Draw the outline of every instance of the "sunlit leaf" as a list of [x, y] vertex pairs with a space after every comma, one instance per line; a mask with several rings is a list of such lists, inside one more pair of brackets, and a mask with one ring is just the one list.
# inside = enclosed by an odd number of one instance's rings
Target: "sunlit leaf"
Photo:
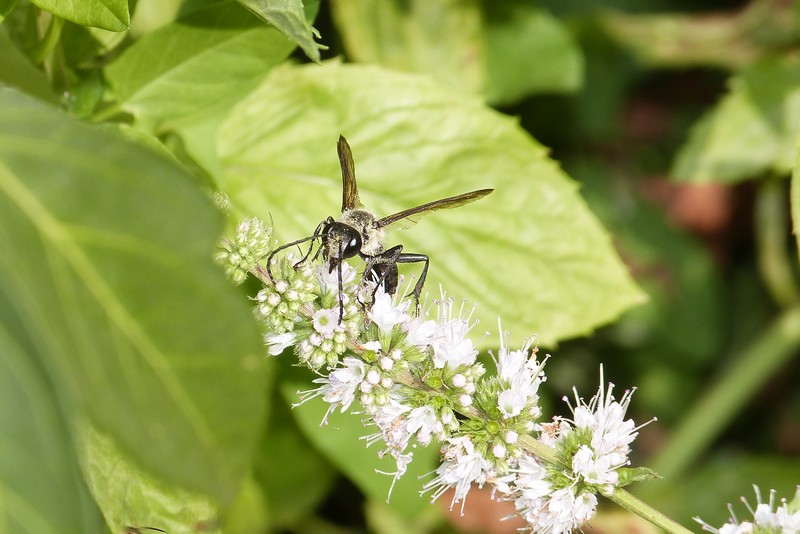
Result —
[[125, 527], [155, 527], [170, 532], [197, 532], [200, 525], [209, 534], [219, 534], [216, 504], [209, 498], [169, 484], [144, 471], [115, 444], [113, 440], [87, 424], [81, 430], [82, 461], [87, 480], [112, 532], [125, 532]]
[[196, 113], [206, 113], [209, 108], [226, 107], [253, 88], [269, 69], [287, 57], [295, 46], [276, 30], [265, 25], [245, 9], [234, 3], [214, 2], [190, 12], [182, 18], [143, 37], [106, 69], [106, 76], [117, 98], [120, 108], [131, 113], [146, 125], [172, 120]]
[[33, 532], [45, 534], [59, 534], [64, 532], [103, 533], [102, 520], [83, 481], [67, 427], [53, 391], [48, 384], [32, 354], [31, 339], [26, 339], [13, 320], [12, 306], [0, 291], [0, 396], [0, 500], [0, 522], [3, 532]]
[[605, 233], [578, 194], [577, 187], [546, 154], [546, 150], [522, 130], [514, 120], [486, 108], [478, 99], [449, 91], [425, 77], [402, 74], [374, 67], [329, 63], [318, 67], [281, 67], [233, 110], [218, 132], [219, 151], [224, 167], [220, 187], [229, 194], [235, 206], [250, 215], [272, 216], [281, 241], [309, 235], [324, 217], [337, 214], [341, 204], [341, 181], [335, 147], [338, 134], [346, 135], [352, 148], [363, 203], [383, 216], [435, 199], [492, 186], [496, 192], [472, 204], [428, 216], [413, 229], [387, 235], [387, 244], [403, 243], [406, 251], [431, 255], [427, 287], [433, 299], [438, 297], [441, 283], [450, 296], [479, 303], [475, 316], [481, 320], [480, 330], [496, 332], [498, 314], [503, 320], [503, 327], [521, 338], [536, 332], [543, 343], [587, 333], [643, 299], [640, 291], [634, 286]]
[[318, 31], [312, 27], [305, 11], [302, 0], [236, 0], [242, 5], [249, 9], [259, 17], [273, 26], [302, 48], [308, 57], [314, 61], [320, 61], [320, 49], [325, 48], [314, 40], [320, 36]]
[[84, 26], [92, 26], [111, 31], [124, 31], [130, 24], [130, 16], [128, 0], [31, 0], [31, 2], [44, 10], [48, 11], [59, 17]]
[[768, 60], [757, 64], [731, 79], [729, 93], [695, 125], [686, 144], [680, 150], [671, 173], [679, 180], [736, 182], [770, 171], [782, 174], [788, 173], [794, 162], [796, 136], [800, 122], [800, 58], [788, 57], [777, 60]]
[[332, 3], [334, 19], [339, 28], [349, 57], [359, 62], [374, 63], [400, 70], [429, 74], [455, 89], [482, 94], [493, 103], [510, 103], [532, 93], [574, 91], [582, 82], [582, 60], [580, 51], [558, 20], [529, 2], [510, 0], [491, 2], [442, 2], [390, 0], [375, 2], [368, 0], [337, 0]]
[[246, 305], [211, 260], [221, 229], [221, 218], [184, 169], [162, 155], [122, 137], [112, 129], [88, 126], [18, 93], [3, 88], [0, 95], [0, 290], [14, 306], [15, 320], [33, 341], [36, 355], [72, 416], [83, 415], [148, 470], [191, 489], [202, 490], [224, 504], [232, 498], [248, 466], [263, 410], [265, 378], [259, 336]]

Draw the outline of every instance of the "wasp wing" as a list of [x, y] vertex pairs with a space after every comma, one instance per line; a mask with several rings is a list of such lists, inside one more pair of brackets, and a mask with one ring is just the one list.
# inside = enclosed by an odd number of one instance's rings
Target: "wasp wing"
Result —
[[352, 154], [348, 143], [344, 137], [340, 135], [337, 146], [338, 155], [339, 157], [342, 175], [342, 212], [354, 209], [362, 206], [359, 197]]
[[438, 210], [458, 207], [477, 200], [491, 193], [494, 189], [482, 189], [434, 201], [387, 216], [377, 221], [377, 226], [381, 228], [385, 228], [389, 230], [403, 228], [415, 223], [423, 216]]

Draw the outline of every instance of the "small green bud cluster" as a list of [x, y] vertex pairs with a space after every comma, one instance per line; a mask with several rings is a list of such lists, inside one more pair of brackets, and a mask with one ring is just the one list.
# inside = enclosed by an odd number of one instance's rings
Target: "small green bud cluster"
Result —
[[302, 320], [301, 309], [306, 305], [313, 303], [318, 297], [318, 285], [311, 267], [304, 263], [295, 266], [296, 261], [293, 255], [289, 254], [279, 260], [273, 260], [273, 271], [277, 270], [275, 285], [267, 284], [259, 291], [254, 299], [256, 303], [255, 314], [266, 325], [268, 334], [282, 334], [294, 330], [297, 322]]
[[222, 249], [215, 258], [223, 265], [226, 275], [238, 285], [244, 282], [248, 275], [259, 265], [263, 264], [273, 248], [272, 229], [259, 219], [255, 218], [248, 218], [240, 222], [236, 229], [236, 234], [233, 240], [224, 240]]

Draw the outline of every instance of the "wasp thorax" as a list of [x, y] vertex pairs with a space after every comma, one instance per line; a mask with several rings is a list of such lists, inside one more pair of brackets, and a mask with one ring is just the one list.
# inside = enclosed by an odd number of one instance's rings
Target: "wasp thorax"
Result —
[[362, 255], [373, 256], [383, 252], [384, 230], [378, 226], [376, 217], [368, 210], [361, 208], [356, 208], [342, 213], [339, 222], [352, 228], [360, 234], [361, 242], [359, 251]]

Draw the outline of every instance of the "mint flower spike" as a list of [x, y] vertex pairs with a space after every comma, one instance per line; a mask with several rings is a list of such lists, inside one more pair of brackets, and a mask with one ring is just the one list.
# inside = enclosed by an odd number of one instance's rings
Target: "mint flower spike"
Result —
[[747, 509], [753, 517], [753, 521], [738, 521], [732, 505], [728, 505], [731, 517], [726, 524], [718, 528], [713, 527], [698, 517], [693, 518], [703, 527], [701, 528], [705, 531], [721, 534], [795, 534], [800, 533], [800, 486], [798, 486], [793, 500], [789, 502], [784, 498], [780, 500], [780, 505], [776, 506], [776, 490], [770, 490], [769, 502], [762, 502], [761, 490], [757, 485], [753, 485], [756, 496], [756, 505], [755, 510], [743, 496], [741, 499]]
[[574, 408], [567, 398], [563, 398], [573, 412], [573, 422], [578, 438], [570, 447], [578, 446], [571, 463], [574, 474], [590, 485], [594, 485], [607, 495], [613, 492], [619, 481], [617, 470], [629, 464], [628, 455], [630, 451], [630, 445], [638, 435], [638, 430], [656, 419], [649, 421], [637, 427], [632, 420], [624, 418], [632, 398], [635, 388], [626, 391], [620, 401], [616, 401], [613, 395], [614, 384], [608, 382], [608, 387], [604, 388], [603, 366], [600, 370], [600, 387], [589, 403], [585, 403], [574, 389], [575, 404]]
[[548, 356], [540, 360], [534, 337], [526, 338], [521, 347], [513, 351], [499, 321], [501, 340], [497, 354], [491, 354], [498, 373], [487, 378], [471, 333], [477, 322], [473, 317], [474, 307], [447, 297], [440, 288], [441, 298], [416, 315], [403, 291], [393, 296], [363, 278], [345, 261], [340, 274], [307, 259], [301, 263], [291, 252], [274, 258], [270, 267], [275, 279], [267, 276], [263, 265], [252, 260], [270, 255], [262, 223], [254, 219], [242, 222], [235, 240], [226, 242], [220, 257], [236, 274], [246, 268], [264, 284], [255, 298], [255, 313], [265, 326], [264, 339], [270, 354], [278, 355], [291, 347], [300, 362], [318, 374], [312, 389], [300, 392], [300, 404], [317, 397], [330, 404], [320, 424], [325, 425], [335, 409], [346, 412], [358, 405], [372, 433], [363, 437], [368, 447], [380, 443], [379, 457], [390, 455], [396, 463], [394, 471], [380, 473], [392, 476], [389, 497], [397, 480], [407, 472], [416, 445], [440, 444], [443, 461], [422, 489], [434, 501], [451, 488], [455, 489], [450, 508], [461, 502], [462, 514], [471, 485], [491, 484], [501, 498], [512, 501], [532, 532], [557, 533], [574, 531], [595, 515], [598, 492], [617, 499], [620, 482], [619, 469], [628, 464], [629, 447], [641, 427], [624, 418], [634, 390], [626, 391], [618, 402], [613, 396], [614, 384], [604, 385], [602, 367], [598, 392], [586, 403], [575, 390], [571, 419], [555, 418], [550, 422], [541, 422], [538, 390], [546, 380], [544, 369]]
[[256, 270], [259, 265], [264, 263], [274, 246], [272, 226], [266, 224], [258, 218], [245, 218], [236, 226], [236, 233], [233, 240], [223, 239], [222, 250], [217, 253], [216, 258], [219, 263], [223, 265], [226, 275], [237, 285], [242, 284], [249, 274]]

